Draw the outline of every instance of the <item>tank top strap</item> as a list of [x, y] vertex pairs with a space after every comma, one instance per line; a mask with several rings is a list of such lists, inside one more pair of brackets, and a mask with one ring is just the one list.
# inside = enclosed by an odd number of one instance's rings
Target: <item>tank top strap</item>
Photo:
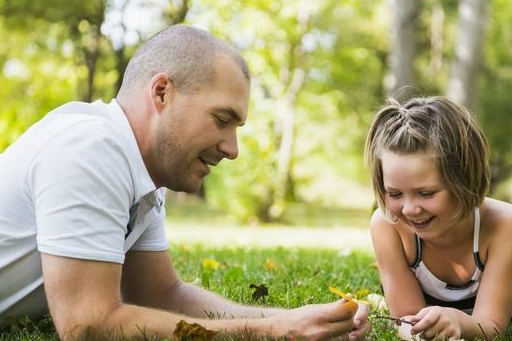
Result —
[[421, 240], [417, 234], [415, 234], [415, 241], [416, 255], [413, 263], [411, 267], [412, 268], [414, 269], [418, 267], [422, 259], [422, 245]]
[[480, 212], [479, 207], [476, 207], [474, 211], [474, 223], [473, 244], [473, 254], [475, 262], [478, 268], [482, 271], [484, 270], [484, 266], [480, 259], [479, 252], [479, 243], [480, 221]]

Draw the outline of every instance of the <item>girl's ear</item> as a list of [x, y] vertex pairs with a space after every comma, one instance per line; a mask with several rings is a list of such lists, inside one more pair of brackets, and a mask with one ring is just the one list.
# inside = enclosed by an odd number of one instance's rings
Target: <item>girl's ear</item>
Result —
[[174, 85], [170, 76], [166, 73], [159, 73], [152, 77], [150, 84], [151, 86], [150, 90], [151, 92], [151, 98], [154, 106], [158, 112], [161, 112], [164, 107], [171, 102], [174, 89]]

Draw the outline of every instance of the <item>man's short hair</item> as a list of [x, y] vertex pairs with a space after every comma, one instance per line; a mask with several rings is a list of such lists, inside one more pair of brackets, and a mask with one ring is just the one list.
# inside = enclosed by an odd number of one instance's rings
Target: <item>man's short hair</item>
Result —
[[248, 81], [250, 77], [246, 62], [233, 47], [203, 30], [185, 25], [176, 25], [163, 30], [156, 34], [138, 48], [128, 64], [123, 77], [123, 81], [119, 93], [132, 93], [139, 90], [141, 85], [148, 81], [156, 74], [160, 72], [165, 72], [169, 74], [177, 90], [184, 93], [196, 92], [203, 85], [213, 80], [214, 73], [213, 60], [219, 54], [224, 54], [231, 58], [239, 67]]

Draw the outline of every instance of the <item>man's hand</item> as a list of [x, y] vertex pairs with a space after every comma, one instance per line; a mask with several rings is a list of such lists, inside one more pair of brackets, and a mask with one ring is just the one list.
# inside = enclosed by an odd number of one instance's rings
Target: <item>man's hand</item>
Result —
[[371, 325], [368, 319], [369, 310], [367, 305], [359, 303], [357, 311], [354, 317], [354, 329], [349, 335], [350, 340], [364, 340], [365, 334], [369, 333], [371, 329]]
[[411, 322], [415, 322], [414, 326], [411, 329], [411, 334], [419, 334], [423, 339], [430, 340], [434, 339], [445, 340], [457, 340], [461, 339], [461, 328], [459, 316], [464, 313], [456, 309], [436, 306], [432, 306], [421, 309], [415, 316], [410, 317]]
[[[350, 304], [346, 304], [346, 299], [329, 304], [309, 305], [291, 310], [285, 312], [270, 318], [271, 329], [268, 336], [290, 340], [302, 339], [312, 341], [329, 340], [333, 339], [340, 340], [349, 340], [349, 333], [352, 340], [363, 339], [364, 332], [369, 329], [369, 324], [367, 320], [367, 313], [366, 308], [362, 308], [356, 313], [357, 308]], [[358, 321], [355, 323], [353, 318], [355, 313]], [[355, 326], [357, 330], [353, 332]]]

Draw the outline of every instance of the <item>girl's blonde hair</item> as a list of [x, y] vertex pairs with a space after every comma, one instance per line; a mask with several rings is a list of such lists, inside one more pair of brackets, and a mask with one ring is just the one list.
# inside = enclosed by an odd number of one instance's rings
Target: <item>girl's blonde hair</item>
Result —
[[462, 106], [444, 97], [429, 97], [425, 98], [413, 98], [403, 105], [392, 99], [388, 99], [384, 105], [375, 116], [367, 136], [365, 147], [365, 161], [372, 174], [373, 189], [379, 206], [387, 216], [391, 217], [386, 202], [386, 192], [384, 187], [381, 161], [380, 157], [383, 150], [405, 155], [421, 152], [433, 157], [445, 186], [455, 199], [458, 209], [454, 214], [455, 218], [462, 219], [472, 212], [474, 208], [482, 203], [489, 190], [490, 179], [489, 156], [489, 149], [487, 141], [481, 129], [471, 114]]

